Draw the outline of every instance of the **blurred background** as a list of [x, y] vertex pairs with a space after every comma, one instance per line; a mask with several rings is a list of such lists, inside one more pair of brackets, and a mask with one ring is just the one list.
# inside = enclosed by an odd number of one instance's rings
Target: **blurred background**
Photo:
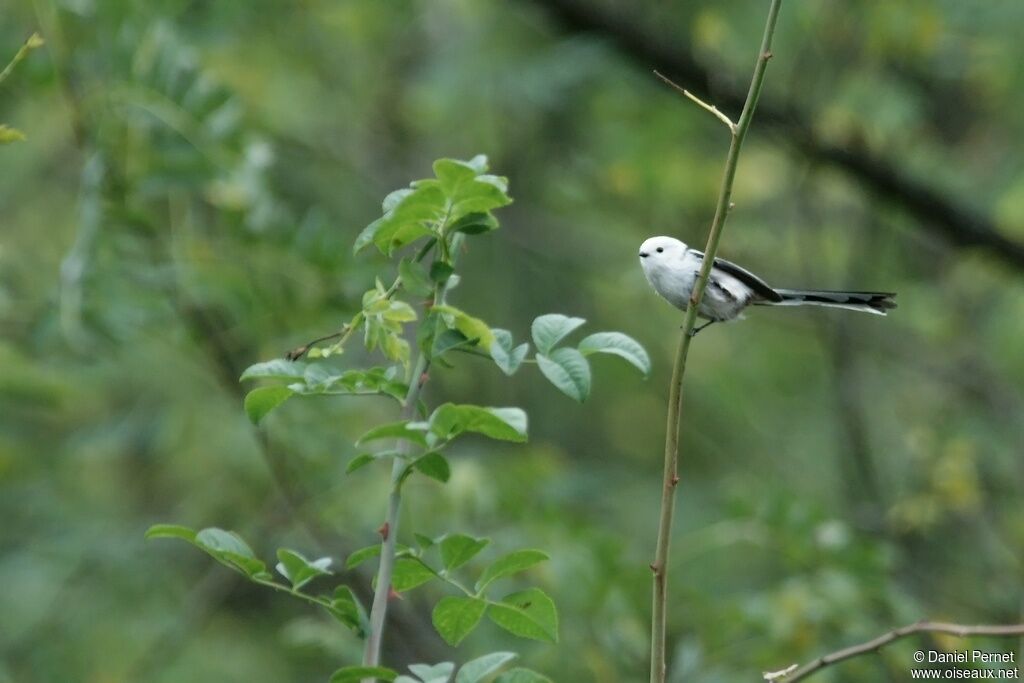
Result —
[[[394, 405], [377, 399], [292, 400], [257, 430], [244, 418], [240, 370], [335, 329], [355, 311], [384, 259], [349, 247], [387, 192], [429, 174], [432, 159], [486, 153], [516, 199], [494, 235], [474, 240], [453, 303], [524, 339], [536, 314], [559, 312], [588, 318], [588, 330], [620, 329], [646, 344], [655, 366], [649, 381], [616, 359], [597, 359], [592, 399], [574, 405], [528, 367], [512, 379], [470, 356], [433, 377], [427, 399], [523, 406], [531, 416], [530, 444], [508, 447], [470, 440], [455, 449], [451, 483], [411, 482], [405, 531], [461, 531], [494, 538], [492, 552], [539, 546], [554, 559], [530, 578], [552, 594], [561, 612], [561, 644], [526, 644], [486, 624], [454, 652], [432, 632], [428, 609], [444, 591], [433, 584], [398, 602], [386, 646], [388, 664], [468, 658], [500, 648], [523, 652], [524, 663], [561, 681], [639, 681], [647, 678], [649, 600], [668, 378], [681, 315], [647, 289], [636, 248], [648, 235], [667, 234], [704, 246], [728, 141], [720, 123], [653, 78], [654, 67], [738, 116], [767, 8], [765, 1], [640, 3], [528, 0], [222, 2], [99, 0], [0, 0], [0, 62], [6, 63], [34, 30], [46, 39], [0, 87], [0, 120], [28, 136], [0, 152], [0, 681], [317, 681], [358, 657], [359, 642], [327, 617], [249, 583], [185, 544], [142, 540], [148, 525], [165, 521], [238, 530], [268, 559], [281, 544], [337, 559], [373, 541], [384, 512], [385, 467], [344, 475], [354, 439], [372, 424], [395, 418]], [[1022, 621], [1024, 334], [1024, 46], [1019, 39], [1024, 5], [1014, 1], [861, 3], [820, 0], [784, 4], [764, 96], [742, 159], [722, 253], [780, 286], [893, 290], [901, 307], [887, 318], [818, 309], [754, 310], [740, 323], [714, 326], [698, 338], [689, 362], [670, 612], [672, 676], [707, 683], [746, 681], [924, 617], [969, 623]], [[820, 681], [906, 681], [913, 649], [969, 646], [925, 638], [827, 670]], [[365, 594], [367, 574], [342, 574]], [[1017, 648], [1019, 643], [975, 641], [972, 647]], [[332, 363], [364, 364], [359, 352]]]

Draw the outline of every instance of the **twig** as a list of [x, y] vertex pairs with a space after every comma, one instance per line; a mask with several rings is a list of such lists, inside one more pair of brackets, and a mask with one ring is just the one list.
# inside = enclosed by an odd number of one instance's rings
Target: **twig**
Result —
[[10, 76], [14, 69], [32, 50], [44, 46], [44, 41], [38, 33], [33, 33], [20, 48], [11, 61], [0, 73], [0, 84]]
[[[301, 359], [316, 344], [336, 338], [341, 338], [335, 347], [342, 347], [348, 339], [362, 324], [364, 320], [364, 314], [361, 310], [337, 332], [317, 338], [287, 352], [284, 357], [291, 362]], [[413, 259], [417, 262], [422, 261], [436, 244], [436, 239], [432, 238], [425, 242]], [[386, 291], [383, 298], [390, 299], [402, 288], [402, 279], [399, 275]]]
[[901, 628], [895, 629], [864, 643], [839, 650], [821, 657], [797, 669], [791, 674], [781, 679], [782, 683], [795, 683], [808, 677], [824, 668], [847, 659], [874, 652], [900, 639], [919, 633], [941, 633], [960, 638], [979, 636], [1011, 637], [1024, 635], [1024, 624], [1000, 625], [977, 625], [973, 626], [936, 622], [918, 622]]
[[651, 683], [663, 683], [666, 679], [666, 656], [667, 576], [676, 487], [679, 481], [678, 470], [679, 440], [682, 400], [682, 384], [686, 363], [700, 302], [706, 289], [726, 218], [731, 207], [731, 195], [740, 151], [762, 89], [767, 64], [771, 56], [771, 45], [782, 0], [771, 0], [762, 40], [747, 97], [738, 122], [731, 130], [732, 139], [726, 160], [720, 192], [699, 275], [691, 294], [675, 359], [670, 388], [664, 456], [663, 484], [655, 561], [650, 565], [653, 575], [652, 621], [652, 636], [650, 678]]
[[700, 107], [714, 115], [728, 127], [731, 133], [735, 133], [736, 129], [736, 124], [725, 114], [715, 106], [705, 102], [685, 88], [683, 88], [657, 70], [652, 72], [660, 79], [668, 85], [684, 95]]

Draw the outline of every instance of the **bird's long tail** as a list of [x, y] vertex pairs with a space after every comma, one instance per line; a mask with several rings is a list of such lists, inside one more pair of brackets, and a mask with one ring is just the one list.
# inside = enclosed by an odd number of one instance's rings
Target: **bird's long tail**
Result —
[[843, 291], [775, 289], [781, 297], [781, 301], [765, 301], [757, 302], [763, 305], [791, 306], [812, 305], [842, 308], [851, 310], [867, 312], [879, 315], [886, 315], [886, 310], [896, 308], [896, 304], [893, 300], [895, 293], [875, 292], [851, 292]]

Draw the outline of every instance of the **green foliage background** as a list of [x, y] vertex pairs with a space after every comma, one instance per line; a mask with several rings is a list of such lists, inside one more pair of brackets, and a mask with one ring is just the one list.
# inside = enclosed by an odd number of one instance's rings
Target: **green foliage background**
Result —
[[[388, 481], [380, 470], [343, 471], [366, 427], [396, 418], [386, 399], [290, 401], [255, 431], [241, 408], [240, 370], [334, 329], [356, 311], [382, 260], [349, 249], [388, 191], [428, 174], [432, 159], [486, 153], [516, 199], [493, 237], [477, 242], [452, 303], [526, 338], [532, 318], [559, 310], [634, 336], [651, 351], [655, 372], [647, 382], [617, 359], [594, 359], [600, 373], [592, 398], [580, 407], [535, 378], [507, 378], [491, 363], [468, 357], [427, 385], [435, 400], [523, 406], [531, 415], [531, 443], [512, 447], [472, 439], [453, 448], [451, 483], [410, 480], [406, 514], [421, 529], [491, 536], [498, 551], [540, 547], [553, 558], [531, 576], [559, 604], [561, 642], [528, 644], [483, 628], [453, 651], [431, 630], [428, 608], [444, 590], [397, 603], [384, 662], [437, 661], [511, 648], [558, 681], [632, 681], [646, 678], [649, 596], [668, 371], [681, 316], [647, 289], [634, 254], [644, 237], [666, 233], [700, 245], [710, 219], [727, 138], [719, 123], [663, 86], [615, 45], [552, 20], [543, 3], [482, 1], [151, 3], [110, 0], [1, 1], [0, 62], [38, 30], [46, 40], [0, 87], [0, 119], [28, 136], [0, 149], [0, 681], [323, 681], [340, 663], [358, 660], [358, 643], [339, 624], [252, 585], [182, 545], [144, 542], [143, 530], [160, 521], [237, 529], [267, 558], [279, 545], [337, 558], [374, 541]], [[746, 321], [701, 333], [690, 359], [670, 613], [674, 675], [709, 682], [745, 681], [925, 616], [972, 623], [1021, 621], [1022, 480], [1024, 277], [995, 252], [961, 247], [833, 167], [810, 162], [785, 136], [765, 134], [754, 120], [721, 253], [780, 285], [898, 290], [900, 308], [887, 319], [821, 310], [753, 311]], [[1020, 4], [787, 2], [764, 97], [804, 113], [817, 137], [843, 149], [878, 153], [903, 172], [992, 221], [1003, 236], [1024, 241]], [[643, 5], [629, 19], [701, 60], [723, 85], [744, 86], [763, 16], [762, 2]], [[834, 681], [905, 680], [913, 642], [829, 673]]]

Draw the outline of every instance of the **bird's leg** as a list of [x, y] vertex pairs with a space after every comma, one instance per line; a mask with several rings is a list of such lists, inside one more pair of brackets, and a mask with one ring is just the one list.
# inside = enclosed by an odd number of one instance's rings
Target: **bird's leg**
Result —
[[710, 320], [705, 323], [693, 329], [690, 334], [691, 337], [696, 337], [697, 333], [715, 323], [715, 320]]

